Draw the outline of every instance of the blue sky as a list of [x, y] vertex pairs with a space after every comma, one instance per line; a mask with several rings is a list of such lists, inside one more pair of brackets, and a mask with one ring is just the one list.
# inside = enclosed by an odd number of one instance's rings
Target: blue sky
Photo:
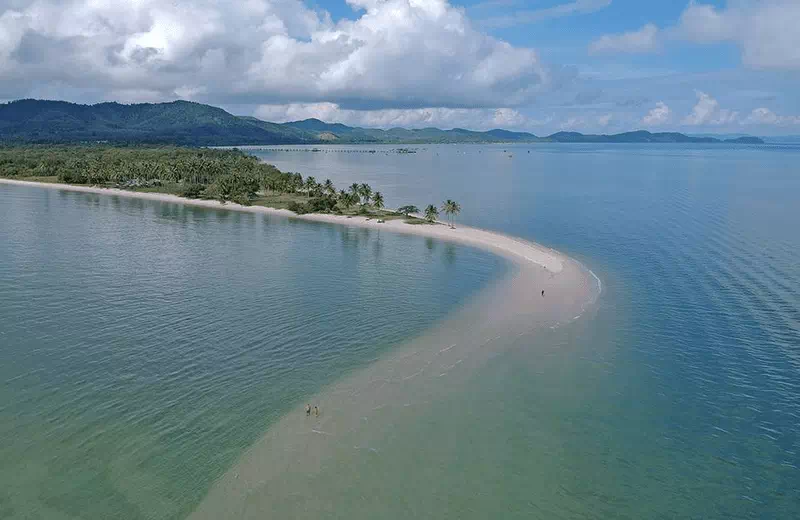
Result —
[[698, 133], [800, 134], [800, 1], [796, 0], [265, 0], [139, 0], [130, 3], [107, 0], [0, 0], [0, 100], [27, 97], [59, 98], [79, 102], [152, 102], [183, 98], [222, 106], [235, 113], [279, 121], [312, 117], [364, 126], [507, 128], [545, 134], [561, 130], [608, 133], [636, 129]]

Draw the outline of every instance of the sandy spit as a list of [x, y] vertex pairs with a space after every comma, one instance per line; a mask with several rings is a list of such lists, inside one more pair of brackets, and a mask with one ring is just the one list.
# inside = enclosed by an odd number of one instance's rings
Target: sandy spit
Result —
[[325, 214], [312, 214], [298, 215], [288, 210], [269, 208], [261, 206], [245, 206], [234, 203], [222, 203], [211, 200], [189, 199], [169, 194], [136, 192], [111, 188], [79, 186], [65, 184], [32, 182], [0, 178], [0, 183], [88, 193], [102, 194], [183, 204], [218, 209], [275, 215], [301, 220], [330, 223], [347, 226], [372, 228], [433, 238], [480, 248], [501, 255], [520, 265], [532, 263], [543, 267], [552, 273], [560, 273], [564, 266], [565, 256], [549, 248], [521, 239], [495, 232], [467, 226], [457, 225], [454, 230], [441, 222], [434, 225], [410, 225], [400, 219], [379, 223], [374, 219]]

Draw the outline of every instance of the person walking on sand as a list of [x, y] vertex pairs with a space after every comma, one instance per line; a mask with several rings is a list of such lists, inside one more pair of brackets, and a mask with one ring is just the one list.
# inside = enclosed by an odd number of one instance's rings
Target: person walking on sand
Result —
[[315, 405], [314, 408], [314, 415], [317, 417], [319, 417], [319, 410], [318, 406]]
[[310, 416], [311, 412], [311, 408], [310, 404], [307, 404], [305, 408], [306, 414], [308, 416]]
[[543, 289], [541, 292], [542, 298], [543, 296], [544, 298], [545, 292]]

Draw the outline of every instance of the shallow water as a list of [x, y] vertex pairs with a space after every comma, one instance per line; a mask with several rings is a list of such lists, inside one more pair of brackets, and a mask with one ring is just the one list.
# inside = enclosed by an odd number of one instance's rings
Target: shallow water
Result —
[[422, 332], [509, 269], [505, 261], [487, 253], [408, 236], [125, 198], [0, 185], [0, 439], [0, 518], [181, 518], [193, 509], [215, 479], [288, 410], [324, 386], [369, 363], [409, 337]]
[[451, 197], [463, 205], [460, 221], [533, 239], [580, 258], [601, 275], [605, 289], [594, 317], [536, 342], [538, 348], [510, 347], [479, 371], [466, 391], [436, 411], [453, 420], [440, 430], [461, 432], [438, 443], [464, 462], [443, 480], [462, 487], [469, 477], [485, 482], [486, 493], [473, 493], [455, 516], [480, 518], [489, 515], [549, 518], [800, 518], [800, 262], [796, 261], [800, 246], [800, 147], [538, 145], [534, 146], [419, 146], [417, 154], [363, 154], [330, 152], [267, 152], [260, 155], [279, 166], [347, 184], [361, 178], [385, 194], [388, 206], [412, 203], [421, 206]]
[[[421, 146], [416, 154], [316, 152], [264, 152], [263, 157], [281, 168], [345, 184], [367, 182], [384, 193], [388, 206], [412, 203], [421, 206], [452, 197], [463, 205], [460, 221], [533, 239], [571, 254], [600, 274], [605, 289], [593, 310], [567, 326], [540, 329], [535, 335], [501, 335], [488, 353], [467, 358], [446, 376], [396, 384], [399, 395], [419, 398], [369, 412], [366, 425], [351, 429], [359, 443], [327, 444], [317, 472], [290, 472], [277, 489], [257, 485], [237, 504], [249, 504], [253, 515], [287, 511], [287, 516], [339, 518], [782, 518], [800, 518], [800, 284], [799, 149], [790, 147], [537, 145], [533, 146]], [[102, 197], [28, 193], [27, 212], [1, 191], [0, 231], [16, 238], [0, 251], [0, 323], [20, 331], [29, 313], [38, 331], [47, 313], [58, 318], [11, 357], [30, 361], [26, 383], [4, 382], [2, 404], [32, 388], [45, 391], [20, 404], [28, 413], [3, 405], [0, 424], [24, 433], [0, 457], [15, 462], [12, 471], [1, 470], [0, 511], [97, 516], [183, 517], [199, 503], [201, 515], [218, 488], [202, 502], [211, 475], [248, 463], [271, 432], [297, 431], [267, 427], [306, 417], [286, 413], [320, 390], [323, 396], [407, 349], [409, 336], [436, 334], [446, 317], [468, 332], [477, 320], [460, 320], [461, 303], [479, 303], [508, 267], [492, 256], [411, 236], [350, 241], [359, 232], [196, 209], [154, 210], [151, 202], [116, 203], [130, 230], [121, 241], [100, 233], [112, 207]], [[169, 368], [187, 364], [181, 355], [142, 358], [129, 348], [113, 358], [128, 361], [119, 387], [99, 385], [98, 402], [109, 401], [108, 411], [81, 405], [61, 388], [89, 388], [101, 374], [115, 375], [112, 361], [98, 364], [97, 347], [68, 363], [35, 343], [82, 345], [80, 334], [69, 334], [72, 319], [113, 347], [106, 323], [131, 323], [124, 337], [146, 338], [150, 320], [160, 320], [159, 335], [219, 333], [197, 350], [204, 377]], [[315, 332], [303, 364], [281, 356], [281, 348], [259, 349], [279, 324], [302, 316], [293, 333]], [[109, 290], [93, 296], [93, 305], [73, 306], [55, 287], [77, 296], [101, 284], [87, 283], [100, 271]], [[113, 313], [120, 291], [149, 311], [136, 319]], [[63, 198], [79, 202], [69, 220], [39, 219]], [[397, 308], [397, 297], [418, 299], [398, 316], [359, 302], [366, 297]], [[10, 283], [35, 286], [39, 297], [8, 300]], [[291, 389], [253, 375], [281, 363], [280, 381], [291, 381]], [[173, 325], [189, 300], [199, 320], [182, 328]], [[124, 269], [109, 270], [98, 250], [125, 256]], [[67, 264], [56, 284], [35, 269]], [[215, 353], [232, 341], [238, 354], [221, 364]], [[314, 323], [345, 324], [335, 337], [316, 330]], [[168, 410], [151, 414], [124, 407], [127, 401]], [[152, 249], [171, 261], [151, 266], [143, 252]], [[74, 229], [61, 241], [47, 230], [62, 224]], [[389, 273], [397, 273], [386, 292], [371, 289]], [[81, 262], [50, 261], [63, 249]], [[173, 354], [192, 348], [178, 339], [168, 344]], [[154, 230], [142, 237], [135, 231], [144, 217]], [[271, 467], [255, 465], [256, 474], [269, 481]], [[378, 346], [371, 341], [386, 330], [396, 332]], [[191, 238], [193, 256], [175, 245]], [[125, 377], [148, 383], [125, 390]], [[166, 282], [178, 276], [185, 281], [175, 290]], [[54, 373], [69, 382], [49, 387]], [[335, 347], [335, 355], [318, 354], [321, 347]], [[267, 415], [265, 401], [282, 403]], [[27, 311], [8, 314], [21, 301]], [[262, 329], [261, 317], [278, 316]], [[105, 236], [103, 247], [85, 247]], [[347, 304], [330, 309], [344, 295]], [[263, 283], [270, 294], [253, 291]], [[11, 370], [3, 357], [0, 372]]]

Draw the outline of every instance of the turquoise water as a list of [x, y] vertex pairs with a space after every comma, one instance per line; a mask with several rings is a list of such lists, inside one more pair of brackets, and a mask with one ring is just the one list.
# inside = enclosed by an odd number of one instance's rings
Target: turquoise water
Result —
[[221, 473], [280, 416], [326, 385], [369, 363], [398, 343], [421, 332], [508, 270], [506, 262], [486, 253], [414, 237], [148, 201], [0, 184], [0, 467], [0, 518], [183, 518], [190, 512]]
[[[419, 406], [397, 406], [385, 431], [370, 431], [379, 450], [359, 457], [342, 452], [314, 474], [314, 491], [323, 493], [316, 516], [303, 508], [309, 489], [292, 488], [286, 518], [800, 518], [800, 212], [800, 148], [644, 145], [420, 146], [417, 154], [343, 153], [344, 147], [323, 147], [323, 152], [257, 152], [282, 169], [334, 180], [339, 185], [365, 181], [384, 193], [388, 205], [437, 203], [449, 197], [463, 204], [459, 221], [533, 239], [571, 254], [600, 274], [605, 289], [591, 313], [566, 327], [510, 339], [459, 380], [420, 385], [419, 395], [437, 397]], [[0, 429], [4, 442], [0, 450], [0, 516], [85, 517], [185, 517], [203, 497], [213, 479], [229, 468], [280, 416], [329, 383], [341, 380], [431, 326], [509, 270], [505, 263], [481, 252], [431, 241], [155, 203], [0, 186]]]
[[512, 345], [477, 374], [468, 389], [418, 421], [426, 425], [442, 414], [458, 416], [441, 429], [433, 428], [416, 438], [455, 452], [449, 459], [462, 461], [457, 474], [442, 472], [450, 502], [443, 504], [422, 489], [413, 489], [437, 515], [454, 517], [599, 518], [800, 518], [800, 250], [800, 148], [792, 147], [535, 145], [531, 146], [419, 146], [417, 154], [365, 154], [333, 152], [260, 152], [267, 162], [346, 185], [360, 178], [385, 194], [389, 206], [411, 203], [421, 206], [451, 197], [463, 205], [460, 221], [541, 241], [583, 260], [603, 278], [605, 289], [593, 318], [538, 340], [535, 349], [526, 344]]

